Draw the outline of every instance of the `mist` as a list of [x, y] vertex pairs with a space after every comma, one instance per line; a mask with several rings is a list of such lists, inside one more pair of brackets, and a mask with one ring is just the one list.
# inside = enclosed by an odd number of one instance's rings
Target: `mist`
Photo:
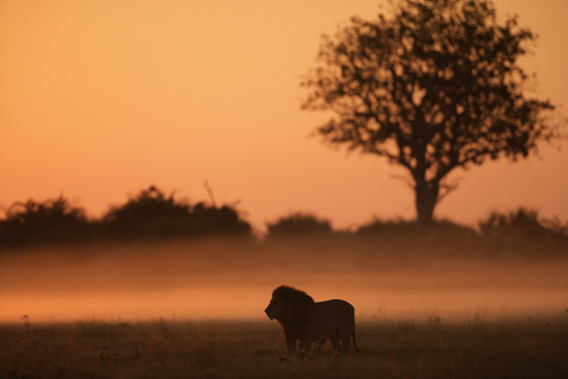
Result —
[[481, 317], [489, 319], [525, 318], [564, 313], [568, 305], [568, 260], [559, 258], [542, 261], [529, 260], [505, 254], [493, 257], [473, 256], [453, 258], [415, 246], [415, 251], [398, 251], [392, 246], [381, 247], [371, 241], [339, 241], [304, 239], [263, 242], [226, 238], [166, 242], [95, 245], [83, 245], [5, 252], [0, 257], [0, 323], [19, 323], [24, 315], [32, 322], [60, 322], [90, 319], [102, 320], [203, 319], [268, 320], [263, 311], [270, 299], [272, 290], [283, 283], [305, 291], [317, 301], [339, 298], [349, 301], [355, 306], [357, 319], [368, 320], [418, 318], [457, 321]]

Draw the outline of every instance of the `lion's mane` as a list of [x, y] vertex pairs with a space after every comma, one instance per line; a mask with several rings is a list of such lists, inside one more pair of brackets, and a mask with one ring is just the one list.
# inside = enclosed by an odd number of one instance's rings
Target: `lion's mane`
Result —
[[306, 334], [310, 323], [313, 317], [314, 307], [315, 302], [312, 297], [302, 291], [284, 285], [277, 288], [273, 291], [272, 298], [283, 305], [286, 311], [276, 317], [278, 321], [284, 329], [285, 334], [299, 338], [303, 338]]

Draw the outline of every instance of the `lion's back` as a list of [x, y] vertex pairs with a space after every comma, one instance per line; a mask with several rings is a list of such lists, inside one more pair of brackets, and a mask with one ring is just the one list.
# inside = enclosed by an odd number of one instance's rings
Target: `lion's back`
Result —
[[333, 299], [331, 300], [323, 301], [315, 303], [316, 307], [326, 311], [326, 312], [337, 313], [354, 312], [354, 308], [351, 304], [344, 300], [338, 299]]
[[354, 322], [354, 307], [349, 303], [343, 300], [338, 299], [334, 299], [315, 303], [314, 322], [314, 327], [318, 332], [317, 334], [329, 336], [330, 334], [334, 334], [337, 330], [343, 330], [347, 328], [351, 329]]

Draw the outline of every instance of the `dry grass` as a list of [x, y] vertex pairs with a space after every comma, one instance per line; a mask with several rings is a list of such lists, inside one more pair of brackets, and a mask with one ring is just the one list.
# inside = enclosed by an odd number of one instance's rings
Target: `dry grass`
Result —
[[390, 320], [385, 318], [358, 324], [358, 344], [363, 352], [340, 356], [334, 355], [329, 344], [303, 359], [281, 360], [285, 347], [281, 330], [275, 322], [235, 322], [216, 320], [202, 322], [159, 319], [152, 322], [124, 322], [84, 321], [64, 324], [36, 325], [28, 318], [18, 325], [0, 325], [0, 378], [177, 378], [198, 377], [233, 378], [302, 378], [307, 377], [344, 378], [348, 377], [369, 378], [559, 378], [568, 377], [568, 319], [545, 320], [532, 318], [522, 321], [480, 321], [474, 313], [470, 322], [447, 324], [434, 314], [430, 318], [422, 319]]

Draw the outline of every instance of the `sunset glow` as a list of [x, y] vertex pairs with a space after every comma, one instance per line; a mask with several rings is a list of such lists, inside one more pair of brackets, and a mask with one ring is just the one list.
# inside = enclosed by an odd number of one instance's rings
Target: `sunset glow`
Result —
[[[153, 183], [194, 202], [208, 199], [202, 183], [207, 179], [220, 203], [240, 202], [238, 206], [255, 228], [263, 231], [265, 223], [291, 211], [309, 211], [332, 220], [335, 227], [347, 227], [368, 221], [374, 215], [381, 218], [414, 217], [413, 193], [403, 182], [392, 177], [406, 173], [373, 156], [350, 155], [330, 149], [308, 135], [324, 116], [299, 110], [299, 100], [304, 94], [298, 83], [314, 61], [322, 33], [333, 34], [338, 25], [345, 25], [353, 14], [373, 19], [379, 8], [377, 2], [367, 1], [206, 1], [24, 1], [8, 0], [0, 2], [0, 205], [6, 208], [15, 201], [42, 200], [64, 194], [95, 218], [105, 213], [110, 205], [123, 203], [130, 195]], [[506, 211], [523, 205], [539, 210], [542, 216], [568, 220], [568, 160], [565, 152], [553, 146], [542, 145], [539, 157], [513, 163], [503, 160], [453, 174], [453, 179], [460, 179], [459, 189], [440, 204], [435, 215], [471, 225], [494, 209]], [[567, 25], [568, 3], [561, 1], [495, 0], [499, 15], [519, 13], [521, 23], [540, 35], [532, 56], [523, 59], [527, 72], [538, 74], [536, 86], [527, 90], [558, 105], [560, 115], [566, 115], [568, 78]]]
[[[327, 116], [300, 110], [300, 101], [305, 93], [298, 83], [314, 62], [323, 33], [332, 34], [353, 15], [372, 19], [387, 1], [242, 1], [95, 1], [81, 0], [29, 1], [7, 0], [0, 2], [0, 202], [4, 210], [16, 201], [53, 199], [62, 193], [94, 219], [152, 183], [192, 203], [210, 199], [203, 182], [208, 182], [218, 203], [233, 204], [260, 234], [268, 223], [293, 211], [308, 211], [330, 220], [335, 228], [352, 228], [375, 218], [415, 217], [413, 190], [397, 178], [408, 174], [380, 159], [331, 149], [309, 134]], [[237, 318], [260, 318], [272, 288], [283, 283], [304, 287], [318, 299], [343, 295], [358, 304], [360, 314], [377, 315], [383, 303], [391, 314], [430, 309], [463, 316], [465, 311], [491, 304], [494, 317], [503, 303], [516, 310], [560, 308], [566, 283], [559, 272], [543, 268], [536, 285], [522, 281], [526, 266], [507, 273], [503, 267], [469, 266], [464, 271], [454, 266], [451, 273], [435, 268], [397, 268], [380, 273], [338, 270], [326, 265], [318, 272], [260, 267], [243, 268], [215, 267], [212, 260], [196, 266], [192, 260], [177, 260], [183, 249], [161, 262], [154, 257], [120, 259], [135, 253], [127, 249], [114, 257], [97, 259], [85, 265], [61, 260], [39, 267], [35, 261], [5, 259], [0, 278], [2, 282], [0, 321], [16, 320], [24, 313], [43, 321], [96, 317], [150, 318], [163, 316], [212, 317], [224, 314], [224, 306], [239, 298], [230, 316]], [[502, 160], [452, 174], [460, 187], [439, 205], [434, 215], [473, 226], [492, 210], [506, 211], [522, 206], [537, 209], [541, 216], [568, 222], [568, 155], [556, 145], [541, 145], [540, 156], [517, 162]], [[523, 57], [524, 68], [538, 77], [527, 91], [533, 96], [548, 98], [558, 106], [558, 120], [565, 116], [568, 105], [568, 53], [564, 46], [568, 40], [568, 3], [561, 1], [495, 0], [500, 15], [519, 14], [521, 23], [540, 35], [532, 56]], [[478, 272], [497, 277], [506, 276], [508, 285], [477, 280]], [[466, 278], [472, 282], [455, 293], [455, 277]], [[247, 292], [246, 305], [237, 293]]]
[[568, 64], [568, 0], [0, 0], [0, 377], [252, 378], [529, 378], [568, 377]]

